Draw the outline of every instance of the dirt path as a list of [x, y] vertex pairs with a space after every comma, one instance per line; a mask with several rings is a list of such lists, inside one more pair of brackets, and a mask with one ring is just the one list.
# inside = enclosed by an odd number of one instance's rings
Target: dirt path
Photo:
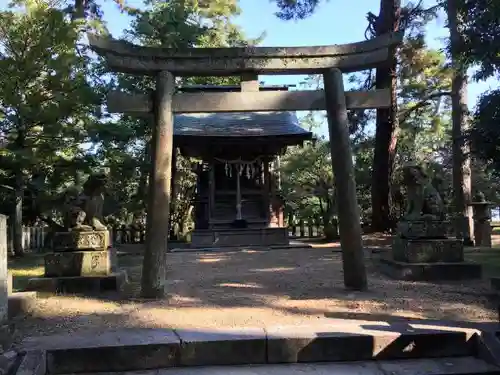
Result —
[[[327, 248], [211, 253], [172, 253], [168, 255], [167, 289], [169, 297], [163, 301], [145, 302], [139, 300], [111, 301], [87, 298], [65, 297], [55, 297], [41, 301], [31, 316], [17, 322], [19, 335], [38, 335], [79, 330], [101, 330], [124, 327], [183, 327], [200, 328], [294, 324], [328, 321], [328, 317], [363, 316], [370, 314], [435, 319], [470, 320], [476, 321], [495, 320], [496, 314], [490, 306], [487, 296], [490, 292], [489, 285], [485, 281], [446, 283], [438, 284], [395, 281], [378, 274], [372, 262], [368, 262], [369, 292], [349, 292], [343, 289], [343, 274], [340, 254]], [[140, 257], [130, 256], [120, 257], [121, 263], [129, 272], [131, 283], [127, 291], [131, 297], [137, 295], [141, 266]]]

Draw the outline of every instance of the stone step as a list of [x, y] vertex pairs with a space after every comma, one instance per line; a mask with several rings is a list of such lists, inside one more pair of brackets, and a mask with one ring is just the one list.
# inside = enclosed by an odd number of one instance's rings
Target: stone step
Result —
[[308, 244], [295, 241], [290, 241], [290, 243], [281, 245], [259, 246], [260, 245], [252, 246], [240, 246], [232, 247], [228, 246], [220, 247], [212, 246], [214, 247], [194, 247], [174, 248], [169, 251], [171, 252], [211, 252], [215, 253], [220, 252], [238, 252], [251, 250], [254, 251], [284, 250], [295, 249], [305, 249], [312, 248], [312, 246]]
[[500, 277], [491, 277], [490, 282], [491, 282], [491, 286], [494, 292], [499, 293], [500, 293]]
[[135, 371], [183, 366], [201, 366], [298, 363], [407, 359], [476, 356], [481, 344], [477, 330], [451, 327], [439, 327], [416, 324], [387, 324], [372, 322], [368, 324], [320, 324], [307, 326], [255, 328], [238, 328], [210, 330], [175, 329], [126, 329], [117, 331], [97, 332], [25, 339], [23, 346], [28, 352], [41, 350], [45, 355], [46, 374]]
[[[224, 366], [164, 369], [141, 372], [127, 372], [126, 375], [235, 375], [375, 375], [453, 375], [480, 374], [489, 375], [500, 374], [500, 368], [490, 365], [483, 361], [472, 357], [452, 358], [406, 360], [332, 363], [312, 363], [290, 364], [264, 365]], [[122, 372], [115, 375], [124, 375]]]

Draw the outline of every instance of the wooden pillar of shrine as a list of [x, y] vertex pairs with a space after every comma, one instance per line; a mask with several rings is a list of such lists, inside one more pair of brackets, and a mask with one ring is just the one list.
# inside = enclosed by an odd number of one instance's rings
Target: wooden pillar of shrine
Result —
[[366, 270], [364, 264], [364, 255], [359, 210], [356, 193], [356, 186], [354, 174], [353, 157], [350, 141], [346, 101], [342, 73], [339, 69], [329, 69], [323, 74], [325, 94], [325, 102], [328, 121], [332, 165], [336, 183], [336, 201], [340, 203], [338, 208], [339, 220], [339, 228], [344, 274], [344, 283], [347, 288], [358, 290], [363, 290], [367, 288]]
[[175, 80], [173, 74], [163, 70], [157, 74], [155, 101], [155, 125], [153, 130], [152, 147], [152, 170], [150, 174], [148, 211], [147, 220], [147, 238], [142, 269], [148, 271], [142, 273], [141, 292], [143, 298], [161, 298], [165, 295], [166, 261], [165, 257], [168, 249], [169, 221], [171, 194], [171, 178], [173, 142], [173, 121], [172, 100], [175, 88]]
[[265, 217], [267, 221], [267, 226], [270, 226], [271, 210], [270, 198], [271, 192], [270, 174], [269, 165], [269, 161], [267, 157], [263, 159], [264, 179], [264, 205], [266, 209], [265, 213]]
[[241, 181], [241, 174], [244, 169], [243, 168], [243, 164], [236, 164], [237, 167], [236, 172], [235, 179], [236, 177], [236, 220], [242, 220], [242, 202]]

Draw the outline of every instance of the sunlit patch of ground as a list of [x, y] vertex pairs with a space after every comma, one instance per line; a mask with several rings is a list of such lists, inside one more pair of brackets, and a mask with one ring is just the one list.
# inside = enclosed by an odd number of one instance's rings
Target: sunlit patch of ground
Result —
[[[408, 282], [391, 280], [378, 273], [371, 254], [367, 252], [367, 267], [369, 290], [365, 292], [348, 292], [343, 287], [342, 255], [333, 247], [245, 252], [204, 253], [168, 253], [167, 261], [166, 299], [158, 301], [142, 301], [139, 297], [142, 257], [130, 255], [119, 257], [120, 266], [128, 271], [131, 282], [126, 289], [126, 298], [120, 301], [91, 298], [69, 297], [56, 297], [41, 300], [32, 315], [16, 322], [19, 335], [36, 335], [79, 330], [101, 330], [126, 327], [177, 327], [210, 328], [216, 327], [303, 324], [314, 322], [327, 322], [329, 318], [372, 314], [379, 317], [394, 316], [430, 319], [443, 319], [481, 321], [496, 319], [496, 309], [491, 305], [490, 288], [488, 280], [445, 283]], [[39, 259], [26, 268], [27, 272], [37, 273], [41, 264]], [[12, 268], [21, 275], [20, 267]]]

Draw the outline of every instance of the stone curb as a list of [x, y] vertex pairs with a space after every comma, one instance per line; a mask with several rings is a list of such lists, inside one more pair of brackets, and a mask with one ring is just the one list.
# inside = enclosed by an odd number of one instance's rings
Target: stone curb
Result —
[[455, 280], [480, 279], [482, 275], [482, 265], [471, 262], [445, 262], [423, 263], [409, 263], [396, 261], [388, 258], [380, 258], [378, 261], [381, 273], [385, 274], [391, 278], [395, 279], [411, 281], [424, 281]]
[[17, 370], [16, 375], [46, 375], [46, 352], [42, 350], [34, 350], [26, 353], [22, 359], [20, 364]]
[[476, 330], [409, 329], [407, 324], [405, 328], [373, 326], [360, 330], [358, 325], [347, 326], [323, 325], [296, 327], [250, 328], [236, 328], [212, 331], [145, 329], [131, 329], [90, 335], [47, 337], [40, 340], [34, 339], [25, 341], [26, 348], [46, 349], [46, 374], [134, 371], [183, 366], [205, 366], [320, 362], [369, 360], [406, 359], [446, 357], [475, 356], [479, 351], [478, 347], [481, 343]]
[[477, 335], [478, 347], [478, 357], [486, 362], [496, 366], [500, 366], [500, 341], [498, 337], [498, 332], [481, 332]]

